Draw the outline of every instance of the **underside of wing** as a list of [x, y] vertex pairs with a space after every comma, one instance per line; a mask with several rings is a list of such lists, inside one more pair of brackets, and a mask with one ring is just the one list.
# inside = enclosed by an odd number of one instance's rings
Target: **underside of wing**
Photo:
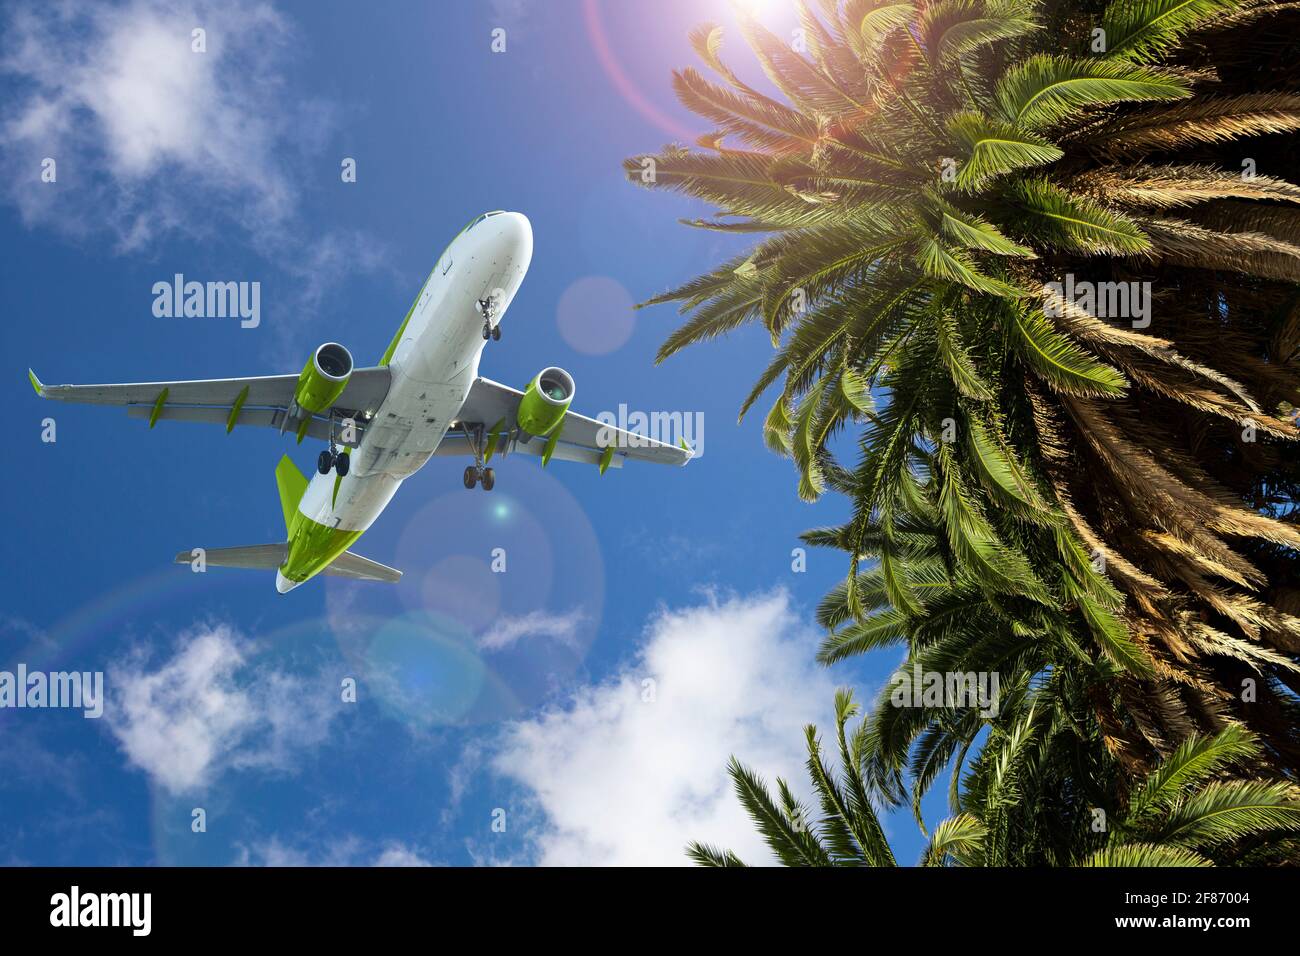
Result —
[[473, 384], [462, 408], [457, 430], [448, 433], [438, 451], [439, 455], [472, 454], [476, 440], [471, 430], [476, 427], [485, 430], [492, 451], [506, 455], [517, 452], [549, 458], [599, 464], [603, 467], [621, 467], [627, 459], [682, 466], [692, 457], [693, 451], [684, 445], [668, 444], [568, 410], [554, 432], [548, 435], [531, 435], [519, 428], [519, 407], [525, 393], [481, 376]]
[[200, 422], [226, 425], [228, 431], [238, 426], [263, 426], [329, 440], [332, 420], [350, 416], [357, 425], [352, 441], [336, 436], [340, 444], [357, 445], [366, 423], [384, 401], [392, 378], [387, 366], [353, 370], [341, 391], [323, 415], [300, 407], [296, 399], [301, 377], [294, 374], [239, 378], [86, 385], [45, 385], [29, 370], [31, 383], [40, 397], [64, 402], [123, 406], [130, 416], [149, 419], [151, 426], [160, 420]]

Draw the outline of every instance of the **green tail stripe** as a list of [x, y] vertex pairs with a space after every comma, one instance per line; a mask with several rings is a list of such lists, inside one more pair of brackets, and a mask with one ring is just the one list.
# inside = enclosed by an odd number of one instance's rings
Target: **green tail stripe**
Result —
[[276, 467], [276, 479], [287, 533], [291, 530], [298, 505], [308, 485], [307, 479], [288, 456], [284, 455]]

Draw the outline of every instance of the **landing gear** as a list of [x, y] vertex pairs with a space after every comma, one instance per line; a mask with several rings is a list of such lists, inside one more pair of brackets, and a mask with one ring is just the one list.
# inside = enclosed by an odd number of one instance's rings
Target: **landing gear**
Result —
[[335, 469], [339, 477], [344, 477], [349, 473], [350, 465], [350, 456], [347, 450], [340, 451], [334, 435], [335, 420], [331, 411], [329, 447], [321, 452], [318, 458], [318, 471], [322, 476], [328, 475], [331, 469]]
[[497, 311], [497, 300], [495, 295], [476, 300], [477, 307], [484, 320], [482, 335], [485, 341], [489, 339], [496, 341], [500, 341], [501, 335], [499, 326], [494, 326], [492, 321]]
[[472, 489], [479, 484], [486, 491], [491, 491], [495, 484], [495, 473], [493, 469], [485, 466], [484, 445], [485, 432], [483, 424], [462, 426], [474, 457], [474, 463], [465, 469], [463, 477], [464, 486], [468, 489]]

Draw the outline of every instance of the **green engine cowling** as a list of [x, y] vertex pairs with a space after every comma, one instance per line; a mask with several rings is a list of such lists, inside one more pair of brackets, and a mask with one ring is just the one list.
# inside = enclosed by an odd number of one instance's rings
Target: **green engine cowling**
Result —
[[556, 367], [548, 367], [537, 374], [528, 384], [517, 410], [517, 425], [526, 433], [537, 436], [547, 436], [560, 425], [573, 399], [575, 386], [572, 376], [563, 369]]
[[317, 349], [301, 373], [295, 391], [295, 399], [300, 408], [313, 413], [325, 412], [334, 404], [345, 389], [353, 369], [353, 360], [349, 351], [342, 344], [327, 342]]

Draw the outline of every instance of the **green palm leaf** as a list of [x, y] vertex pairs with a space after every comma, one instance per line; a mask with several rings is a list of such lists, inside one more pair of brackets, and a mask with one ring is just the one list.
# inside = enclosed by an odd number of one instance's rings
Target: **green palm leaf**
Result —
[[1051, 126], [1077, 114], [1084, 109], [1120, 102], [1177, 100], [1191, 95], [1188, 83], [1180, 77], [1114, 60], [1084, 59], [1062, 56], [1038, 55], [1012, 66], [999, 81], [994, 95], [1006, 121], [1034, 129]]

